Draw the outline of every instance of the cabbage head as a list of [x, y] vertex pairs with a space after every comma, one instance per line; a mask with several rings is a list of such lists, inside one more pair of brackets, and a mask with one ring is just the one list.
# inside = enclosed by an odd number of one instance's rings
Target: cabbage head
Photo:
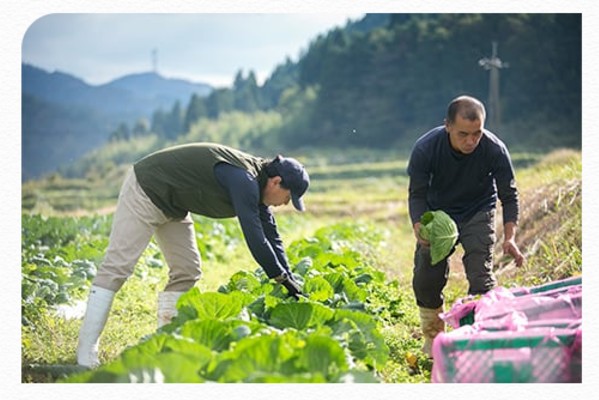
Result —
[[420, 236], [424, 239], [430, 242], [431, 263], [434, 265], [445, 259], [450, 254], [458, 239], [458, 229], [456, 224], [448, 214], [441, 210], [435, 211], [427, 211], [422, 215], [421, 220]]

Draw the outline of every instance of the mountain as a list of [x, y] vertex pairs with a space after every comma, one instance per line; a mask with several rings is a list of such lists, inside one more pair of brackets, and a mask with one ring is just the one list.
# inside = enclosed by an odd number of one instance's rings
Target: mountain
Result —
[[[102, 85], [90, 85], [75, 76], [62, 72], [49, 72], [29, 64], [22, 64], [22, 179], [27, 180], [55, 170], [61, 165], [72, 161], [105, 142], [111, 133], [119, 124], [124, 122], [131, 124], [142, 118], [151, 119], [152, 114], [159, 109], [171, 109], [176, 101], [186, 105], [193, 94], [204, 97], [211, 93], [213, 87], [202, 83], [194, 83], [180, 79], [169, 79], [155, 73], [143, 73], [127, 75]], [[47, 149], [57, 142], [62, 144], [51, 151]]]
[[39, 177], [56, 170], [58, 166], [71, 163], [75, 161], [86, 152], [104, 144], [110, 127], [106, 116], [99, 115], [91, 110], [82, 110], [75, 107], [64, 106], [57, 103], [50, 103], [23, 92], [22, 99], [22, 181]]
[[209, 95], [212, 90], [211, 86], [204, 84], [197, 84], [181, 79], [165, 78], [155, 73], [143, 73], [128, 75], [103, 85], [103, 87], [117, 90], [124, 90], [135, 94], [140, 98], [152, 99], [158, 101], [165, 101], [165, 106], [170, 108], [175, 101], [183, 99], [187, 101], [194, 93], [202, 97]]
[[67, 106], [88, 107], [101, 114], [118, 117], [118, 119], [130, 121], [142, 117], [148, 117], [159, 108], [171, 108], [176, 101], [187, 102], [194, 93], [202, 97], [207, 96], [212, 90], [211, 86], [201, 83], [194, 83], [180, 79], [171, 79], [152, 72], [127, 75], [102, 85], [89, 85], [77, 77], [58, 71], [51, 73], [28, 64], [22, 64], [22, 90], [24, 94], [30, 95], [47, 102]]

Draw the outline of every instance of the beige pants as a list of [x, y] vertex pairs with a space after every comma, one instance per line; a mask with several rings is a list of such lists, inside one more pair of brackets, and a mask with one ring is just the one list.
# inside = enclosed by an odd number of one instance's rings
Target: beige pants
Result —
[[169, 267], [169, 280], [164, 291], [188, 291], [201, 276], [201, 261], [195, 238], [195, 232], [193, 222], [189, 213], [183, 220], [173, 220], [166, 217], [162, 211], [153, 204], [138, 183], [132, 167], [126, 177], [121, 189], [114, 217], [107, 251], [93, 283], [94, 285], [117, 292], [132, 273], [141, 255], [154, 235], [166, 261]]

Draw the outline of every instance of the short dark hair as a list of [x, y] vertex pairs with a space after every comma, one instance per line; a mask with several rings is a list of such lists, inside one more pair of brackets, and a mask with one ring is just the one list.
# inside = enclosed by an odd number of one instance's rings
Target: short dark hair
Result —
[[[273, 160], [268, 161], [264, 164], [264, 168], [268, 178], [270, 178], [278, 176], [282, 178], [280, 173], [276, 164], [281, 162], [282, 157], [283, 156], [279, 155], [272, 159]], [[282, 179], [280, 185], [285, 189], [289, 189], [285, 184], [285, 183]]]
[[280, 161], [282, 155], [278, 155], [278, 156], [266, 162], [265, 161], [264, 167], [268, 177], [271, 178], [276, 176], [280, 176], [277, 168], [275, 164]]
[[473, 121], [478, 120], [484, 121], [486, 116], [485, 108], [482, 102], [475, 98], [467, 95], [464, 95], [457, 97], [450, 102], [447, 109], [447, 114], [446, 118], [449, 123], [454, 122], [458, 114], [463, 118]]

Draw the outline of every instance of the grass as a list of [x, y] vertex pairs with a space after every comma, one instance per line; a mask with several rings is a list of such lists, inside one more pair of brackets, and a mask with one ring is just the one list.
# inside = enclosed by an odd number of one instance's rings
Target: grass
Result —
[[[312, 185], [305, 199], [308, 211], [302, 214], [295, 212], [290, 206], [274, 210], [284, 243], [310, 236], [319, 228], [343, 221], [354, 221], [370, 224], [384, 234], [381, 244], [372, 250], [372, 258], [376, 267], [398, 282], [397, 290], [402, 294], [402, 322], [384, 328], [383, 333], [392, 353], [390, 359], [380, 373], [385, 382], [426, 382], [430, 380], [431, 364], [420, 351], [419, 319], [411, 288], [412, 264], [414, 241], [407, 210], [407, 179], [405, 172], [406, 160], [383, 160], [379, 162], [353, 162], [314, 165], [311, 170]], [[521, 154], [514, 156], [522, 202], [522, 217], [517, 238], [522, 250], [528, 254], [527, 264], [521, 268], [514, 268], [498, 254], [497, 261], [498, 277], [501, 285], [532, 285], [582, 273], [581, 152], [563, 150], [541, 158], [537, 155]], [[127, 347], [155, 331], [157, 294], [163, 288], [167, 278], [166, 268], [149, 268], [143, 260], [157, 252], [156, 247], [149, 247], [133, 275], [117, 295], [102, 340], [101, 360], [105, 362], [114, 359]], [[57, 177], [43, 182], [33, 182], [23, 185], [24, 211], [56, 215], [111, 212], [124, 168], [115, 167], [106, 172], [109, 181], [71, 181]], [[46, 313], [31, 327], [23, 327], [22, 334], [23, 347], [22, 364], [73, 364], [80, 320], [68, 320]], [[257, 266], [243, 241], [237, 239], [224, 244], [223, 235], [207, 235], [198, 242], [210, 244], [212, 251], [203, 250], [203, 276], [197, 285], [203, 291], [215, 291], [237, 270], [254, 270]], [[451, 259], [451, 272], [445, 295], [448, 306], [467, 292], [459, 248]], [[236, 220], [217, 221], [226, 238], [241, 237]], [[23, 375], [23, 382], [52, 381], [52, 377], [26, 370]], [[211, 223], [208, 219], [196, 218], [198, 232]], [[87, 195], [74, 201], [78, 189]], [[92, 196], [100, 187], [99, 198]], [[60, 196], [61, 192], [69, 195], [66, 200]]]

